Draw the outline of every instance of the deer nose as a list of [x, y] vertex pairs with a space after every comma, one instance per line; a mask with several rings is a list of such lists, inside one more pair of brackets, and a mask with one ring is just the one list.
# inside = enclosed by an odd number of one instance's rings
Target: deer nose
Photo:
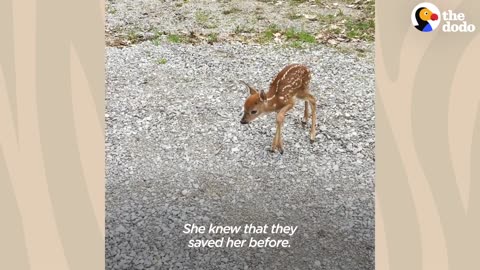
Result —
[[247, 124], [248, 122], [243, 119], [239, 122], [242, 124]]

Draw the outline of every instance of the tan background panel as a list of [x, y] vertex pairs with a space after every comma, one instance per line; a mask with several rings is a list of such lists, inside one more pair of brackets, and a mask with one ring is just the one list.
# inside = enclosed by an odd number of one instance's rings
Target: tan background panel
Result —
[[52, 1], [1, 0], [0, 7], [0, 185], [1, 228], [0, 233], [0, 269], [104, 269], [104, 73], [104, 28], [103, 1]]
[[[104, 208], [103, 203], [104, 186], [103, 141], [104, 79], [103, 2], [38, 3], [24, 0], [1, 0], [0, 5], [0, 117], [0, 206], [2, 217], [0, 236], [0, 269], [103, 269]], [[377, 7], [377, 208], [377, 269], [478, 269], [478, 251], [480, 219], [480, 133], [480, 77], [478, 71], [480, 40], [478, 31], [472, 34], [420, 33], [410, 24], [410, 11], [419, 1], [397, 1], [377, 0]], [[441, 10], [450, 9], [465, 13], [468, 21], [480, 28], [480, 2], [475, 0], [453, 1], [435, 3]]]
[[[378, 0], [377, 4], [376, 63], [377, 93], [376, 109], [377, 169], [376, 253], [377, 269], [480, 269], [478, 258], [478, 245], [480, 238], [480, 201], [480, 100], [478, 64], [480, 60], [480, 38], [478, 30], [474, 33], [444, 33], [438, 29], [431, 33], [421, 33], [411, 25], [410, 16], [413, 8], [422, 1], [394, 1]], [[475, 0], [455, 1], [433, 1], [441, 11], [449, 10], [465, 13], [467, 22], [480, 27], [480, 2]]]

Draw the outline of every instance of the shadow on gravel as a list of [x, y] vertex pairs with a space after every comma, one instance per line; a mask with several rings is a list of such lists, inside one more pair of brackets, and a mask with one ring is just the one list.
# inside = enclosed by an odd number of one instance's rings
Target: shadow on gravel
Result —
[[[270, 46], [232, 44], [196, 45], [145, 42], [126, 48], [107, 48], [106, 70], [107, 74], [106, 91], [106, 155], [107, 173], [106, 196], [106, 269], [374, 269], [374, 69], [373, 54], [361, 58], [319, 45], [303, 50]], [[243, 102], [247, 94], [239, 79], [266, 90], [274, 75], [288, 63], [304, 63], [312, 70], [312, 91], [318, 100], [317, 110], [318, 132], [315, 143], [309, 144], [309, 125], [302, 127], [303, 103], [299, 102], [287, 116], [283, 130], [285, 155], [268, 152], [275, 129], [274, 115], [260, 118], [247, 127], [239, 124]], [[219, 235], [191, 236], [182, 233], [185, 223], [204, 225], [282, 224], [298, 226], [297, 232], [290, 238], [291, 248], [187, 248], [189, 239], [219, 239]], [[248, 237], [240, 235], [231, 236], [238, 239]], [[279, 235], [264, 235], [276, 239]]]

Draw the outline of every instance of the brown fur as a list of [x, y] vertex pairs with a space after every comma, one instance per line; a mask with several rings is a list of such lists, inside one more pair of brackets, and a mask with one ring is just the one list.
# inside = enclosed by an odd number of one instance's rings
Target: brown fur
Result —
[[315, 136], [316, 114], [316, 100], [309, 90], [309, 83], [311, 78], [311, 74], [309, 70], [306, 66], [298, 64], [291, 64], [282, 69], [273, 80], [270, 85], [268, 93], [262, 91], [258, 91], [251, 86], [245, 83], [249, 89], [250, 95], [246, 100], [244, 106], [244, 114], [240, 123], [245, 124], [251, 122], [259, 116], [273, 111], [277, 112], [277, 131], [272, 146], [272, 150], [278, 149], [283, 154], [283, 142], [281, 134], [281, 128], [283, 125], [285, 115], [295, 104], [297, 98], [305, 100], [305, 107], [304, 118], [302, 122], [306, 123], [308, 116], [308, 104], [310, 104], [312, 111], [312, 125], [310, 133], [310, 139], [313, 143]]

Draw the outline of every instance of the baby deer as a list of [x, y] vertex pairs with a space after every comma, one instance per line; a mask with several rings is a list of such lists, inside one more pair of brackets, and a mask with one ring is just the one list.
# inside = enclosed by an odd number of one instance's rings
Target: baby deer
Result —
[[312, 112], [312, 124], [310, 132], [310, 142], [314, 142], [316, 131], [316, 100], [309, 90], [309, 83], [312, 75], [306, 66], [298, 64], [293, 64], [287, 66], [279, 72], [277, 76], [272, 81], [268, 92], [258, 91], [253, 87], [242, 81], [240, 81], [248, 87], [250, 95], [246, 100], [244, 106], [244, 113], [240, 123], [246, 124], [252, 121], [261, 115], [275, 111], [277, 113], [276, 120], [276, 133], [273, 140], [271, 152], [277, 150], [283, 155], [283, 141], [281, 131], [284, 122], [285, 114], [294, 107], [297, 98], [305, 100], [305, 107], [304, 116], [301, 123], [305, 125], [309, 117], [308, 106], [310, 104]]

